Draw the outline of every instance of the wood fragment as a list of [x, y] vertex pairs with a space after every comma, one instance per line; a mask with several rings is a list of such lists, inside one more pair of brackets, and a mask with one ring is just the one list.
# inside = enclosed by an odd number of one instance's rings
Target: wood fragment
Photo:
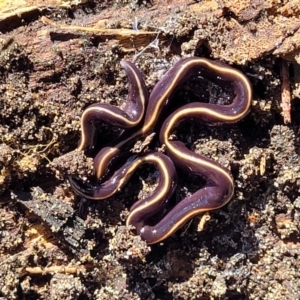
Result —
[[37, 274], [44, 275], [53, 273], [70, 274], [75, 274], [84, 273], [88, 270], [85, 267], [81, 266], [75, 266], [71, 267], [65, 266], [53, 266], [49, 267], [44, 267], [46, 268], [38, 267], [28, 267], [20, 269], [19, 272], [23, 274]]
[[289, 70], [289, 65], [287, 61], [282, 61], [281, 64], [281, 77], [282, 81], [281, 88], [281, 103], [282, 113], [284, 120], [284, 124], [290, 124], [291, 122], [291, 117], [290, 113], [291, 109], [291, 93], [290, 89]]
[[204, 227], [207, 222], [211, 219], [210, 214], [207, 212], [201, 216], [200, 219], [200, 220], [197, 227], [197, 231], [200, 232], [204, 230]]
[[133, 51], [141, 47], [145, 47], [146, 46], [153, 41], [153, 37], [158, 35], [158, 31], [148, 31], [128, 29], [124, 29], [118, 28], [119, 29], [100, 28], [79, 26], [63, 25], [56, 23], [44, 16], [40, 18], [44, 24], [49, 25], [57, 29], [61, 30], [81, 32], [94, 34], [99, 37], [103, 37], [106, 39], [117, 40], [120, 46], [124, 52], [128, 52]]
[[62, 25], [52, 21], [48, 18], [44, 16], [40, 19], [43, 23], [59, 29], [73, 31], [80, 31], [89, 32], [102, 36], [109, 36], [119, 40], [123, 39], [125, 37], [129, 38], [133, 36], [149, 35], [154, 36], [158, 34], [158, 32], [152, 31], [135, 30], [131, 29], [119, 29], [121, 28], [115, 29], [104, 28], [86, 27], [82, 26]]

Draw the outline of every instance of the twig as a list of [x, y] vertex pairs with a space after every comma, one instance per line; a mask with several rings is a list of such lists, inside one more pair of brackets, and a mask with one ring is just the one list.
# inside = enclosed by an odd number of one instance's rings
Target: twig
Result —
[[126, 37], [144, 35], [156, 35], [159, 33], [157, 32], [145, 31], [141, 30], [125, 29], [109, 29], [105, 28], [103, 29], [91, 27], [76, 26], [68, 25], [62, 25], [54, 22], [47, 18], [47, 17], [44, 16], [40, 18], [43, 23], [59, 29], [66, 30], [80, 31], [89, 32], [103, 36], [111, 36], [117, 39], [117, 40], [121, 40], [125, 38]]
[[49, 267], [43, 267], [45, 268], [39, 267], [32, 267], [20, 268], [19, 271], [20, 273], [24, 274], [39, 274], [44, 275], [54, 273], [71, 274], [75, 274], [84, 273], [88, 270], [83, 266], [75, 266], [71, 267], [65, 266], [53, 266]]

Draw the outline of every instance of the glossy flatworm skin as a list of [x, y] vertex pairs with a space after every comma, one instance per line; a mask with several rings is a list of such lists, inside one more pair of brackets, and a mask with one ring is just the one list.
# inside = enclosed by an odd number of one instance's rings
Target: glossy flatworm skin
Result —
[[[203, 212], [217, 209], [227, 204], [234, 194], [234, 182], [230, 173], [223, 167], [216, 162], [190, 150], [179, 140], [169, 139], [173, 129], [185, 119], [198, 120], [207, 125], [237, 122], [249, 112], [252, 98], [252, 90], [250, 82], [240, 71], [221, 63], [202, 58], [192, 57], [179, 60], [158, 82], [151, 93], [147, 104], [147, 94], [143, 78], [138, 70], [127, 61], [121, 64], [128, 67], [126, 73], [131, 83], [129, 93], [129, 103], [125, 112], [97, 104], [89, 107], [82, 117], [82, 138], [79, 148], [83, 149], [91, 144], [91, 119], [98, 118], [110, 124], [126, 128], [143, 120], [144, 110], [146, 109], [144, 120], [141, 128], [111, 148], [106, 147], [101, 150], [95, 159], [95, 171], [97, 178], [101, 177], [115, 155], [119, 154], [123, 146], [137, 138], [151, 134], [163, 109], [178, 88], [193, 76], [206, 78], [219, 85], [227, 84], [231, 85], [234, 93], [234, 98], [231, 104], [225, 105], [195, 102], [184, 105], [168, 116], [161, 127], [159, 137], [161, 144], [165, 145], [166, 155], [159, 153], [153, 153], [130, 160], [107, 181], [88, 190], [76, 182], [71, 182], [76, 193], [86, 198], [97, 200], [104, 199], [112, 195], [125, 185], [134, 171], [142, 164], [147, 163], [154, 164], [159, 171], [159, 183], [154, 192], [146, 198], [135, 203], [131, 208], [127, 223], [135, 226], [138, 233], [149, 244], [157, 243], [167, 238], [193, 217]], [[176, 184], [176, 171], [174, 165], [186, 171], [200, 176], [206, 180], [206, 185], [190, 196], [181, 201], [165, 215], [163, 219], [153, 226], [147, 225], [147, 219], [155, 214], [173, 194]], [[105, 114], [101, 115], [98, 110], [99, 105], [101, 110], [106, 109]], [[124, 113], [131, 117], [124, 117]]]
[[174, 140], [169, 140], [172, 130], [182, 121], [186, 119], [198, 119], [207, 124], [233, 123], [243, 118], [248, 112], [250, 108], [252, 96], [252, 88], [247, 78], [239, 71], [220, 63], [210, 61], [203, 59], [188, 58], [179, 62], [166, 73], [153, 90], [150, 96], [149, 109], [146, 113], [146, 123], [157, 107], [152, 103], [162, 102], [164, 104], [176, 88], [190, 78], [191, 75], [200, 75], [210, 79], [218, 78], [219, 81], [231, 82], [235, 93], [235, 97], [230, 105], [220, 105], [195, 102], [182, 106], [169, 116], [164, 122], [160, 131], [160, 142], [166, 146], [166, 153], [171, 158], [175, 165], [188, 172], [193, 173], [202, 177], [206, 180], [206, 185], [195, 193], [179, 202], [159, 223], [154, 226], [145, 226], [141, 229], [140, 234], [149, 244], [156, 243], [165, 239], [187, 222], [191, 218], [203, 212], [217, 209], [225, 205], [232, 198], [234, 191], [234, 183], [231, 175], [220, 165], [214, 161], [195, 153], [187, 148], [182, 142]]
[[[125, 129], [132, 128], [140, 124], [142, 120], [148, 100], [148, 92], [143, 78], [140, 72], [135, 65], [130, 62], [122, 61], [121, 65], [124, 69], [128, 78], [129, 84], [128, 98], [124, 110], [112, 105], [103, 103], [97, 103], [90, 106], [84, 111], [81, 120], [81, 139], [79, 143], [78, 150], [84, 150], [92, 146], [94, 138], [95, 129], [94, 122], [99, 120], [110, 125]], [[106, 172], [112, 160], [120, 154], [121, 146], [117, 147], [103, 147], [94, 159], [95, 174], [98, 179], [102, 177]]]

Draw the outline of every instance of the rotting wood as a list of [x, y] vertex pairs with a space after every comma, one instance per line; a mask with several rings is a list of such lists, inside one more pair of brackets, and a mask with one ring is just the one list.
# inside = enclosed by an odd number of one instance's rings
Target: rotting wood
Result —
[[41, 20], [44, 24], [49, 25], [55, 28], [60, 30], [73, 31], [93, 34], [97, 36], [118, 40], [123, 51], [127, 52], [128, 51], [133, 51], [142, 46], [146, 46], [153, 41], [154, 37], [158, 35], [159, 32], [155, 31], [148, 31], [128, 29], [119, 29], [121, 28], [115, 29], [101, 28], [78, 26], [62, 25], [52, 21], [48, 18], [43, 16]]
[[281, 103], [282, 113], [284, 120], [284, 124], [290, 124], [291, 122], [291, 113], [290, 115], [291, 109], [291, 94], [290, 89], [289, 70], [289, 66], [287, 62], [282, 60], [281, 65], [281, 81], [282, 79], [281, 88]]

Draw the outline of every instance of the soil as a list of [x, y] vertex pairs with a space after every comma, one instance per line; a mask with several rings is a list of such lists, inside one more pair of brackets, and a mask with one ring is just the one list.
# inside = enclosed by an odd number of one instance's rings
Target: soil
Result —
[[[240, 299], [300, 299], [300, 248], [300, 118], [300, 9], [299, 0], [270, 1], [248, 0], [197, 1], [169, 0], [120, 0], [92, 1], [84, 0], [37, 1], [13, 0], [0, 3], [0, 273], [0, 299]], [[220, 209], [195, 218], [163, 242], [150, 246], [125, 225], [130, 206], [155, 188], [157, 176], [155, 169], [148, 166], [141, 168], [121, 191], [109, 199], [101, 201], [84, 200], [73, 192], [68, 180], [69, 176], [78, 176], [83, 179], [93, 177], [93, 160], [82, 151], [76, 150], [80, 136], [80, 118], [85, 108], [96, 102], [108, 103], [124, 108], [128, 92], [127, 78], [120, 64], [121, 59], [134, 62], [143, 74], [149, 92], [162, 76], [179, 58], [189, 56], [199, 56], [222, 61], [242, 71], [249, 79], [253, 87], [252, 111], [237, 124], [211, 127], [185, 122], [176, 131], [177, 136], [196, 152], [214, 159], [231, 171], [235, 184], [235, 194], [229, 204]], [[217, 102], [220, 96], [225, 97], [221, 88], [206, 82], [199, 84], [193, 80], [179, 89], [174, 98], [188, 102], [208, 90], [212, 91], [207, 102]], [[179, 172], [179, 184], [171, 205], [198, 189], [204, 180]], [[110, 139], [110, 128], [102, 124], [98, 130], [99, 138]]]

